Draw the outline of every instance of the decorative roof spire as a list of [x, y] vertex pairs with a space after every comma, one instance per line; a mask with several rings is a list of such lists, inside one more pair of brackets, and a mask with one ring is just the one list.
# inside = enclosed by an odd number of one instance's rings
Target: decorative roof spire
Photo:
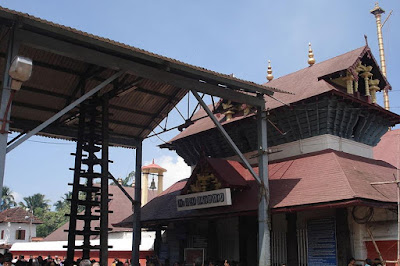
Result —
[[308, 58], [308, 63], [311, 67], [315, 62], [315, 60], [312, 48], [311, 47], [311, 43], [309, 43], [309, 50], [308, 54], [309, 60]]
[[268, 60], [268, 64], [267, 77], [266, 77], [268, 81], [269, 81], [273, 80], [274, 76], [272, 74], [272, 69], [270, 60]]

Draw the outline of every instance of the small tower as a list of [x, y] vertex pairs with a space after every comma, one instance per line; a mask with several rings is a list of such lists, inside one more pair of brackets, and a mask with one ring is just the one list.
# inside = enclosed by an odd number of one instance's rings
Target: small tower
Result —
[[268, 60], [268, 66], [267, 73], [267, 77], [266, 77], [268, 81], [269, 81], [273, 80], [274, 76], [272, 75], [272, 71], [271, 62], [272, 61]]
[[311, 43], [309, 43], [308, 59], [308, 63], [311, 67], [315, 62], [315, 60], [313, 52], [311, 45]]
[[[152, 164], [145, 166], [142, 167], [142, 174], [143, 172], [142, 181], [142, 196], [141, 198], [142, 206], [146, 204], [148, 201], [149, 180], [149, 175], [152, 174], [157, 175], [158, 179], [157, 191], [157, 195], [159, 195], [163, 190], [163, 173], [167, 171], [167, 170], [156, 164], [155, 163], [153, 158]], [[154, 184], [152, 184], [152, 189], [154, 189]]]

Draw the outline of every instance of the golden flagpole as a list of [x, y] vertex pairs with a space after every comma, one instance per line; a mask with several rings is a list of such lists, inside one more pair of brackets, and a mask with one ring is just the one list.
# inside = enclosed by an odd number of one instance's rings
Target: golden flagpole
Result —
[[[378, 3], [376, 3], [374, 8], [369, 12], [374, 15], [376, 19], [377, 30], [378, 40], [379, 51], [381, 66], [381, 70], [384, 76], [386, 77], [386, 66], [384, 50], [383, 39], [382, 31], [381, 14], [385, 13], [385, 9], [384, 11], [381, 7], [380, 8]], [[390, 110], [388, 91], [387, 87], [384, 90], [384, 107], [386, 110]]]

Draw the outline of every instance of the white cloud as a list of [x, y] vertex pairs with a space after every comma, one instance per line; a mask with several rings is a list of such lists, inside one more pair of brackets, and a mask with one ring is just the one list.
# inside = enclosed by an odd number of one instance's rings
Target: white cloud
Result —
[[[181, 157], [177, 156], [162, 156], [154, 159], [155, 163], [159, 165], [167, 170], [168, 171], [164, 173], [164, 179], [163, 186], [164, 190], [166, 189], [176, 182], [180, 180], [185, 178], [189, 178], [191, 173], [191, 167], [187, 165]], [[151, 162], [145, 162], [144, 165], [152, 164], [151, 163]]]
[[14, 201], [18, 203], [23, 201], [23, 196], [17, 192], [13, 191], [15, 192], [12, 192], [12, 194], [14, 197]]

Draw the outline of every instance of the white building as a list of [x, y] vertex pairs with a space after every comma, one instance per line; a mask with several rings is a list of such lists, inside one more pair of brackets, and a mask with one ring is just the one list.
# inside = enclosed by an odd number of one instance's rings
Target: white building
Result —
[[43, 223], [39, 219], [20, 207], [8, 209], [0, 213], [0, 252], [4, 252], [4, 249], [9, 249], [12, 244], [19, 242], [30, 242], [34, 236], [36, 238], [36, 225]]

